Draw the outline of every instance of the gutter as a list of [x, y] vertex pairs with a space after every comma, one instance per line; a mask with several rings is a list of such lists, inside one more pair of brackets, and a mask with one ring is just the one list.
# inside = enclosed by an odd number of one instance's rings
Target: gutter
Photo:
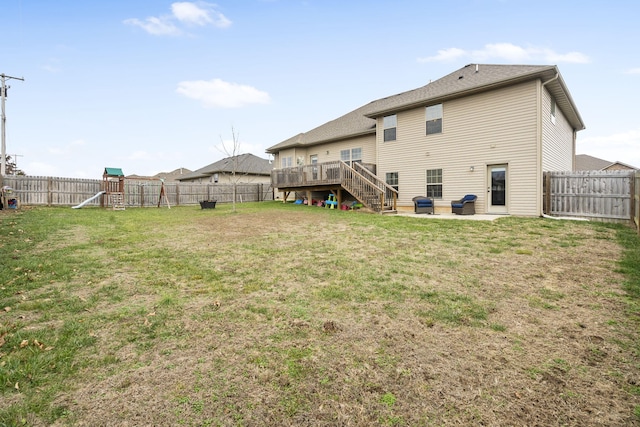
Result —
[[[543, 165], [544, 163], [543, 158], [544, 154], [543, 143], [543, 126], [542, 122], [544, 118], [542, 105], [544, 96], [544, 89], [546, 85], [559, 78], [559, 72], [556, 71], [555, 76], [543, 82], [539, 88], [536, 85], [537, 91], [537, 113], [538, 117], [537, 122], [537, 157], [536, 178], [540, 184], [544, 176], [543, 171]], [[538, 208], [540, 213], [544, 216], [544, 202], [541, 202]], [[541, 183], [538, 187], [541, 195], [543, 195], [543, 186]], [[574, 155], [575, 153], [575, 147], [574, 149]]]
[[551, 78], [545, 82], [542, 83], [542, 87], [544, 87], [549, 83], [553, 81], [558, 79], [559, 77], [559, 73], [556, 72], [556, 75], [552, 78]]
[[[364, 114], [365, 117], [374, 118], [395, 112], [402, 111], [419, 107], [432, 103], [443, 102], [447, 100], [459, 98], [496, 89], [502, 87], [513, 85], [521, 82], [525, 82], [537, 78], [542, 78], [543, 74], [553, 70], [556, 67], [550, 66], [543, 70], [539, 70], [495, 82], [443, 94], [432, 98], [422, 99], [422, 100], [385, 109]], [[551, 82], [559, 77], [557, 70], [555, 77], [549, 79], [547, 82]]]

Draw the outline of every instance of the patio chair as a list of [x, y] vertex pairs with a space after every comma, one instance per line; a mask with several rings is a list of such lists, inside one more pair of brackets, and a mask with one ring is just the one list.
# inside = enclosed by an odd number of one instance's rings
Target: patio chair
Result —
[[475, 202], [478, 196], [471, 194], [466, 194], [462, 199], [458, 200], [451, 201], [452, 213], [460, 215], [471, 215], [475, 214]]
[[434, 201], [432, 198], [423, 196], [417, 196], [412, 199], [414, 203], [414, 212], [417, 214], [425, 213], [428, 214], [434, 214]]

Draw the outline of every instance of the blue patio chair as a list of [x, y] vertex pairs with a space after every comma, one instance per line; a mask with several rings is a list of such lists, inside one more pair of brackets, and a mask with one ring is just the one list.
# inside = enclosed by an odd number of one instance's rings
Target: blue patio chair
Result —
[[460, 215], [471, 215], [475, 214], [475, 201], [477, 200], [477, 196], [472, 194], [466, 194], [462, 199], [458, 200], [451, 201], [452, 213]]
[[432, 198], [423, 196], [417, 196], [412, 199], [414, 203], [414, 212], [417, 214], [425, 213], [428, 214], [434, 214], [434, 201]]

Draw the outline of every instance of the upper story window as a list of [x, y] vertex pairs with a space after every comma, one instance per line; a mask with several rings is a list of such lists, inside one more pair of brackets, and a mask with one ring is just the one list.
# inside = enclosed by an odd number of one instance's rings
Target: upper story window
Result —
[[442, 133], [442, 125], [443, 111], [442, 104], [438, 104], [426, 107], [426, 135]]
[[384, 141], [391, 141], [396, 140], [397, 115], [391, 115], [389, 116], [385, 116], [383, 119], [384, 137]]
[[552, 98], [551, 100], [550, 111], [551, 122], [554, 124], [556, 123], [556, 103], [555, 99]]
[[362, 162], [362, 148], [351, 148], [353, 149], [340, 150], [340, 159], [349, 165], [356, 162]]
[[292, 167], [292, 157], [290, 156], [288, 157], [282, 157], [281, 161], [282, 167], [283, 168], [287, 168]]

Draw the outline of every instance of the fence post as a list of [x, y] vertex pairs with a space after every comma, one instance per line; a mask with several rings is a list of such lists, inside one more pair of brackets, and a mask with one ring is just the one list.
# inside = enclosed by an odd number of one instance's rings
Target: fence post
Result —
[[544, 196], [543, 209], [543, 213], [548, 215], [551, 211], [551, 172], [544, 172]]
[[634, 184], [631, 187], [631, 209], [633, 212], [633, 218], [632, 222], [636, 225], [636, 231], [638, 232], [638, 236], [640, 236], [640, 171], [635, 171], [637, 172], [631, 175], [632, 180], [630, 181]]
[[53, 202], [52, 188], [53, 184], [52, 179], [50, 176], [47, 180], [47, 206], [52, 206]]

